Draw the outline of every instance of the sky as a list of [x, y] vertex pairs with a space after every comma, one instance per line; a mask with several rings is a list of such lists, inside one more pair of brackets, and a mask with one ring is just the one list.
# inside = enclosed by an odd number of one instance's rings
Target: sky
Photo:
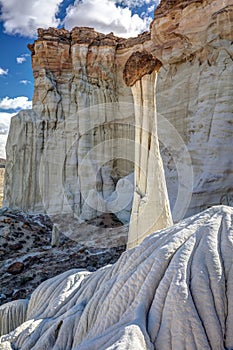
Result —
[[69, 30], [76, 26], [85, 26], [94, 27], [96, 30], [106, 34], [112, 32], [116, 35], [124, 37], [129, 37], [136, 36], [144, 31], [148, 30], [150, 22], [153, 18], [155, 8], [158, 4], [159, 0], [121, 0], [117, 1], [113, 0], [0, 0], [0, 112], [0, 135], [7, 134], [11, 116], [16, 114], [19, 110], [31, 108], [32, 104], [33, 88], [33, 76], [31, 66], [31, 59], [30, 52], [27, 47], [27, 43], [32, 43], [37, 37], [37, 28], [45, 28], [52, 27], [65, 28]]

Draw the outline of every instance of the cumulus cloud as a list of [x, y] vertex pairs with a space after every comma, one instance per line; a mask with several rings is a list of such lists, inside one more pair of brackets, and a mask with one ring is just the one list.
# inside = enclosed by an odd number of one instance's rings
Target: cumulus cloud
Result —
[[23, 54], [18, 57], [16, 57], [16, 60], [18, 64], [21, 64], [27, 60], [27, 57], [32, 56], [28, 53], [25, 53]]
[[11, 117], [12, 117], [16, 114], [14, 113], [0, 112], [0, 134], [6, 134], [8, 131], [10, 123]]
[[[152, 11], [154, 5], [157, 6], [160, 0], [83, 0], [75, 0], [73, 5], [68, 6], [64, 23], [66, 28], [70, 29], [76, 26], [88, 26], [93, 27], [97, 30], [106, 33], [113, 31], [117, 35], [127, 37], [134, 36], [143, 31], [148, 29], [149, 24], [151, 20], [151, 12], [146, 10], [146, 6]], [[61, 19], [57, 18], [60, 4], [65, 0], [0, 0], [1, 12], [0, 19], [3, 23], [5, 32], [12, 35], [19, 34], [23, 36], [32, 37], [36, 36], [36, 30], [40, 27], [45, 28], [52, 27], [56, 27], [61, 23]], [[135, 13], [135, 8], [141, 8], [144, 10], [144, 14], [139, 15]], [[25, 60], [24, 55], [17, 58], [17, 63], [22, 64]]]
[[0, 109], [7, 110], [12, 110], [27, 109], [31, 109], [32, 107], [32, 101], [29, 101], [28, 97], [22, 96], [18, 96], [20, 97], [12, 98], [6, 97], [1, 100], [0, 101]]
[[0, 67], [0, 76], [7, 75], [9, 70], [8, 69], [4, 69]]
[[123, 1], [118, 1], [117, 3], [122, 6], [126, 6], [130, 8], [141, 7], [145, 5], [149, 5], [151, 4], [158, 5], [160, 1], [161, 0], [154, 1], [156, 0], [121, 0]]
[[26, 58], [24, 57], [17, 57], [16, 60], [18, 64], [21, 64], [26, 61]]
[[1, 10], [1, 14], [0, 19], [3, 23], [4, 29], [7, 34], [19, 34], [23, 36], [31, 37], [35, 36], [37, 28], [41, 27], [46, 28], [50, 26], [57, 27], [60, 21], [56, 17], [57, 11], [58, 13], [59, 6], [63, 0], [19, 0], [0, 0]]
[[150, 6], [149, 6], [147, 10], [147, 14], [148, 13], [154, 12], [156, 4], [155, 6], [155, 4]]
[[[144, 16], [144, 18], [140, 18], [138, 14], [132, 14], [131, 8], [118, 6], [116, 1], [108, 0], [85, 0], [81, 2], [76, 0], [74, 5], [70, 5], [67, 9], [66, 16], [64, 20], [65, 27], [69, 30], [76, 26], [85, 26], [94, 27], [98, 31], [105, 33], [114, 32], [114, 34], [124, 37], [136, 36], [138, 34], [148, 29], [149, 24], [152, 19], [148, 16]], [[127, 1], [127, 6], [129, 5]]]
[[28, 57], [31, 55], [29, 54], [24, 54], [20, 55], [20, 56], [16, 58], [17, 63], [20, 64], [21, 64], [27, 60], [27, 56]]
[[31, 81], [27, 80], [20, 80], [20, 84], [27, 85], [31, 84]]

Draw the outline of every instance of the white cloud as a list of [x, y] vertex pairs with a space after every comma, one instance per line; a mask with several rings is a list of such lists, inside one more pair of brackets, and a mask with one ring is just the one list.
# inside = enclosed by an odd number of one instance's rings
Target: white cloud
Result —
[[[82, 2], [76, 0], [74, 4], [68, 7], [64, 22], [65, 26], [69, 30], [76, 26], [85, 26], [94, 27], [98, 31], [105, 33], [114, 32], [115, 35], [126, 37], [134, 36], [148, 29], [151, 18], [146, 15], [143, 19], [137, 14], [132, 15], [132, 11], [127, 7], [123, 8], [116, 5], [117, 1], [107, 0], [85, 0]], [[133, 1], [126, 1], [128, 6]], [[143, 0], [138, 2], [143, 3]]]
[[5, 75], [7, 75], [9, 70], [8, 69], [4, 69], [0, 67], [0, 76]]
[[27, 109], [31, 109], [32, 107], [32, 101], [29, 101], [28, 97], [22, 96], [18, 96], [20, 97], [12, 98], [6, 97], [1, 100], [0, 101], [0, 109], [6, 110], [10, 110]]
[[147, 12], [148, 13], [150, 13], [154, 11], [155, 9], [155, 5], [152, 5], [148, 7]]
[[16, 114], [14, 113], [0, 112], [0, 134], [2, 135], [6, 135], [8, 134], [11, 118]]
[[20, 80], [20, 84], [27, 85], [31, 84], [31, 81], [27, 80]]
[[3, 124], [7, 127], [9, 127], [11, 118], [13, 116], [17, 114], [15, 113], [10, 113], [4, 112], [0, 112], [0, 123]]
[[29, 54], [24, 54], [20, 55], [20, 56], [16, 58], [17, 63], [20, 64], [21, 64], [27, 60], [27, 56], [28, 57], [31, 55]]
[[32, 37], [36, 35], [36, 31], [38, 27], [46, 28], [51, 26], [53, 27], [57, 27], [59, 23], [59, 19], [55, 18], [57, 13], [60, 5], [63, 0], [8, 0], [0, 0], [1, 10], [1, 14], [0, 18], [3, 22], [4, 28], [6, 33], [11, 34], [19, 34], [23, 36]]
[[154, 3], [152, 4], [157, 4], [161, 1], [159, 0], [156, 1], [152, 0], [124, 0], [116, 2], [121, 5], [126, 6], [130, 8], [141, 7], [144, 5], [148, 5]]
[[16, 60], [18, 64], [21, 64], [26, 61], [26, 58], [24, 57], [17, 57]]
[[[70, 5], [67, 9], [67, 13], [64, 22], [67, 29], [71, 29], [75, 26], [88, 26], [93, 27], [97, 30], [106, 33], [113, 31], [117, 35], [127, 37], [134, 36], [143, 31], [148, 29], [149, 24], [151, 20], [149, 16], [150, 12], [146, 11], [145, 6], [151, 9], [154, 4], [156, 6], [160, 1], [156, 0], [75, 0], [74, 5]], [[1, 12], [0, 19], [3, 23], [5, 32], [9, 34], [19, 34], [23, 36], [32, 37], [36, 36], [36, 30], [40, 27], [45, 28], [52, 27], [56, 27], [60, 24], [61, 20], [56, 17], [59, 11], [59, 7], [63, 0], [0, 0]], [[145, 11], [144, 15], [132, 14], [131, 10], [144, 6]], [[20, 64], [25, 61], [24, 56], [19, 56], [16, 61]]]
[[16, 114], [14, 113], [0, 112], [0, 158], [6, 158], [6, 154], [5, 149], [6, 144], [9, 131], [10, 124], [11, 118]]

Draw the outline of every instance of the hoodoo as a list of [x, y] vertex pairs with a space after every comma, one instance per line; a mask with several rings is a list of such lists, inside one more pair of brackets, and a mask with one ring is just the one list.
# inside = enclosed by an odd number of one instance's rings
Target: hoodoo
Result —
[[134, 186], [135, 186], [133, 203], [128, 238], [128, 248], [138, 245], [142, 241], [144, 237], [158, 230], [171, 225], [172, 221], [167, 193], [164, 171], [159, 149], [157, 126], [156, 103], [155, 99], [156, 89], [157, 73], [161, 66], [161, 62], [146, 52], [135, 52], [128, 60], [125, 66], [124, 73], [125, 83], [131, 87], [134, 100], [135, 124], [135, 166], [134, 170], [135, 176]]

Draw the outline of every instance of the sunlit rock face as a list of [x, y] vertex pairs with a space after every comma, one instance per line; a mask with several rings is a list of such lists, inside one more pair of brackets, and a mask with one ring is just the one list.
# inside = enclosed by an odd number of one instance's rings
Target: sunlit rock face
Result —
[[[0, 307], [0, 334], [2, 335], [14, 330], [15, 329], [25, 321], [26, 317], [27, 310], [28, 304], [28, 300], [20, 299], [22, 300], [16, 300], [9, 303], [7, 303]], [[0, 347], [1, 349], [1, 344]]]
[[161, 62], [146, 52], [137, 52], [131, 55], [126, 63], [124, 71], [124, 77], [126, 84], [131, 86], [134, 101], [135, 121], [135, 144], [134, 195], [128, 235], [128, 248], [138, 245], [146, 236], [158, 230], [171, 225], [172, 221], [165, 180], [163, 165], [160, 153], [157, 130], [157, 121], [155, 91], [157, 77], [157, 73], [161, 66]]
[[[155, 349], [187, 350], [218, 349], [233, 349], [232, 329], [233, 325], [232, 308], [233, 302], [232, 233], [233, 208], [218, 205], [185, 220], [169, 229], [159, 231], [146, 238], [139, 246], [124, 253], [115, 265], [105, 267], [93, 273], [76, 269], [71, 270], [44, 282], [34, 291], [28, 305], [24, 320], [16, 329], [0, 338], [0, 349], [43, 350], [58, 349], [62, 350], [107, 349], [138, 349], [142, 350]], [[10, 303], [0, 307], [2, 319], [7, 324], [11, 325], [9, 318], [17, 305]], [[19, 301], [18, 307], [23, 303]]]
[[[158, 124], [158, 134], [172, 213], [175, 221], [215, 204], [232, 204], [233, 165], [232, 160], [232, 84], [233, 78], [232, 59], [233, 55], [232, 46], [232, 0], [170, 1], [163, 0], [156, 11], [154, 20], [151, 25], [150, 32], [131, 39], [121, 39], [111, 35], [102, 35], [89, 28], [76, 28], [71, 31], [52, 29], [38, 31], [38, 39], [31, 48], [35, 87], [32, 112], [22, 112], [12, 120], [7, 147], [7, 159], [5, 193], [5, 205], [30, 211], [73, 212], [83, 220], [114, 207], [108, 200], [116, 190], [116, 183], [134, 170], [134, 145], [135, 135], [134, 131], [135, 113], [131, 88], [126, 85], [123, 74], [127, 60], [135, 52], [145, 52], [160, 61], [162, 65], [158, 73], [156, 91], [156, 104]], [[148, 73], [152, 74], [154, 68], [152, 64]], [[130, 206], [129, 201], [120, 210]], [[138, 80], [134, 75], [132, 84]]]
[[[221, 203], [229, 205], [233, 205], [233, 164], [231, 155], [233, 136], [233, 110], [232, 106], [233, 98], [232, 92], [233, 70], [232, 58], [233, 54], [233, 6], [232, 1], [216, 1], [163, 1], [155, 14], [155, 18], [151, 27], [151, 39], [154, 46], [151, 51], [163, 64], [158, 76], [156, 97], [158, 118], [164, 118], [172, 124], [181, 136], [190, 154], [193, 172], [193, 192], [186, 216], [197, 212], [209, 206]], [[173, 152], [165, 149], [163, 144], [167, 185], [172, 207], [174, 207], [178, 188], [177, 173], [174, 169], [174, 163], [178, 162], [182, 153], [177, 150]], [[161, 127], [157, 129], [163, 133], [160, 138], [161, 142], [166, 144], [165, 136]], [[179, 219], [179, 210], [175, 211], [174, 220]]]
[[[32, 52], [32, 66], [35, 81], [34, 85], [33, 110], [20, 112], [12, 121], [7, 147], [7, 156], [8, 162], [6, 174], [5, 199], [5, 205], [15, 208], [21, 208], [26, 211], [40, 212], [45, 211], [50, 214], [67, 213], [74, 213], [82, 220], [89, 220], [96, 217], [99, 213], [113, 211], [108, 208], [116, 206], [120, 216], [131, 205], [133, 189], [126, 204], [114, 194], [121, 185], [117, 186], [118, 181], [133, 172], [134, 150], [133, 144], [134, 136], [134, 124], [133, 101], [130, 88], [126, 86], [121, 75], [122, 65], [121, 60], [117, 56], [117, 45], [125, 40], [115, 37], [111, 34], [107, 35], [100, 34], [89, 28], [76, 28], [70, 32], [51, 28], [47, 30], [38, 29], [38, 40], [29, 47]], [[114, 203], [110, 203], [107, 199], [114, 196]]]

